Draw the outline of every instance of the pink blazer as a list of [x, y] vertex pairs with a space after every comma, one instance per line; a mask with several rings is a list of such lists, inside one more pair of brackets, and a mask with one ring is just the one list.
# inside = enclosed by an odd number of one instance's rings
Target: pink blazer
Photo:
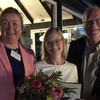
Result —
[[[0, 100], [14, 100], [15, 93], [15, 89], [13, 81], [13, 77], [12, 70], [11, 66], [6, 53], [3, 43], [0, 41]], [[29, 76], [30, 74], [34, 72], [34, 64], [35, 60], [34, 53], [30, 50], [24, 47], [20, 44], [19, 45], [22, 57], [25, 70], [25, 76]]]

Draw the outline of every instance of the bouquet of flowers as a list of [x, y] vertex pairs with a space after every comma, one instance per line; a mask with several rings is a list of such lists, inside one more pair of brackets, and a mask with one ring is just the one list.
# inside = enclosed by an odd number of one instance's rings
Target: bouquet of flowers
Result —
[[[72, 90], [74, 89], [72, 88], [63, 87], [61, 84], [61, 78], [59, 78], [63, 75], [62, 74], [60, 71], [54, 72], [49, 76], [45, 74], [41, 71], [37, 73], [35, 74], [37, 75], [33, 75], [33, 74], [28, 77], [28, 79], [26, 76], [24, 82], [21, 87], [17, 87], [18, 91], [19, 91], [18, 100], [64, 100], [62, 99], [67, 100], [71, 98], [68, 97], [64, 97], [64, 94], [70, 94], [71, 92], [76, 93]], [[64, 99], [65, 98], [67, 99]]]

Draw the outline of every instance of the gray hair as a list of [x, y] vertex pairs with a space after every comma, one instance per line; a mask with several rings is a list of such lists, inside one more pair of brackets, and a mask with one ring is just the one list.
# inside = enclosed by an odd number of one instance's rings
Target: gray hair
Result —
[[94, 10], [100, 10], [100, 8], [97, 6], [92, 6], [88, 8], [87, 8], [85, 12], [83, 14], [82, 21], [84, 25], [84, 21], [85, 23], [87, 21], [87, 17], [88, 13]]

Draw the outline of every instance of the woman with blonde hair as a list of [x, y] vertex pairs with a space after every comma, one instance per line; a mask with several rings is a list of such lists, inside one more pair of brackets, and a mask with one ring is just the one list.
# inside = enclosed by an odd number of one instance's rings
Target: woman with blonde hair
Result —
[[64, 82], [78, 82], [77, 71], [77, 69], [75, 65], [66, 61], [66, 44], [64, 38], [60, 29], [58, 28], [57, 28], [52, 27], [48, 29], [44, 36], [44, 39], [42, 47], [42, 60], [36, 63], [36, 67], [37, 71], [41, 70], [45, 73], [49, 75], [53, 72], [56, 71], [61, 71], [62, 73], [62, 78]]

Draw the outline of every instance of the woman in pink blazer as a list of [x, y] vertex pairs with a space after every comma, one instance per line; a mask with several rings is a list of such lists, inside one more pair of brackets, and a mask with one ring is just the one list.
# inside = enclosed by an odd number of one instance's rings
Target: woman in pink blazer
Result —
[[35, 60], [34, 53], [33, 51], [25, 47], [21, 44], [19, 39], [20, 39], [21, 34], [23, 27], [23, 21], [21, 15], [18, 10], [14, 9], [16, 8], [8, 7], [10, 8], [6, 8], [1, 14], [0, 19], [1, 31], [0, 48], [0, 100], [15, 100], [16, 98], [17, 92], [15, 91], [15, 87], [19, 85], [19, 83], [22, 83], [22, 81], [24, 78], [24, 76], [28, 76], [33, 73], [34, 73], [34, 64]]

